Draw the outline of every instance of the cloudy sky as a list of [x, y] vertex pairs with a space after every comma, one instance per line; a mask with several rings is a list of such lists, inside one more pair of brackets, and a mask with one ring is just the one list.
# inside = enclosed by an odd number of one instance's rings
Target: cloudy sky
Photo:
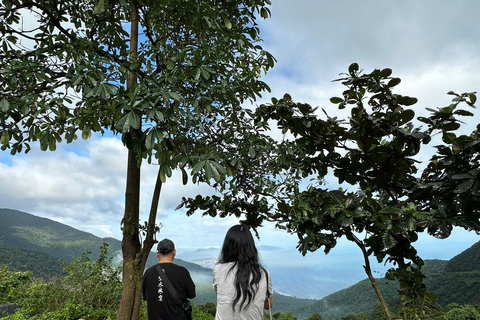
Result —
[[[370, 0], [366, 1], [350, 0], [327, 1], [317, 0], [273, 0], [272, 17], [260, 23], [264, 47], [276, 57], [277, 65], [264, 79], [272, 89], [272, 94], [266, 93], [257, 103], [269, 101], [272, 96], [280, 97], [287, 92], [297, 101], [324, 108], [331, 114], [337, 112], [328, 101], [330, 97], [340, 95], [343, 89], [340, 83], [333, 81], [355, 61], [367, 72], [377, 68], [392, 68], [393, 75], [403, 79], [396, 92], [416, 97], [420, 100], [414, 110], [419, 116], [428, 107], [448, 106], [452, 98], [445, 93], [451, 90], [458, 92], [478, 91], [480, 87], [480, 24], [478, 20], [480, 1], [474, 0], [402, 0]], [[60, 145], [55, 152], [44, 152], [34, 149], [27, 155], [10, 156], [8, 152], [0, 152], [0, 207], [20, 210], [55, 220], [102, 237], [114, 237], [121, 240], [120, 223], [123, 212], [126, 164], [126, 150], [117, 138], [96, 136], [88, 141], [79, 140], [69, 145]], [[157, 221], [163, 225], [160, 238], [169, 237], [175, 240], [178, 246], [186, 251], [196, 248], [221, 245], [225, 232], [236, 220], [195, 216], [187, 218], [183, 212], [174, 210], [182, 196], [196, 195], [202, 188], [196, 186], [182, 186], [180, 176], [175, 175], [164, 186]], [[420, 255], [424, 258], [448, 259], [467, 248], [480, 239], [477, 235], [457, 230], [450, 239], [441, 241], [422, 236], [418, 244]], [[333, 261], [350, 257], [353, 263], [361, 263], [360, 254], [352, 244], [344, 243], [325, 257], [321, 252], [299, 261]], [[260, 230], [260, 244], [295, 248], [296, 238], [275, 229], [270, 224]], [[146, 219], [157, 170], [154, 166], [144, 166], [142, 173], [142, 215]], [[466, 120], [467, 128], [464, 132], [470, 132], [480, 119], [480, 113], [475, 109], [476, 116]]]

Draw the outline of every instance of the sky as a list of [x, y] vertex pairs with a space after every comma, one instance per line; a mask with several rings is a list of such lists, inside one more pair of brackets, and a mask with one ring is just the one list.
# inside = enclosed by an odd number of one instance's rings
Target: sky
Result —
[[[448, 105], [451, 101], [448, 91], [465, 92], [480, 91], [480, 24], [478, 20], [480, 0], [401, 0], [339, 0], [333, 1], [311, 0], [272, 0], [272, 18], [259, 21], [263, 45], [277, 60], [276, 66], [262, 79], [272, 88], [256, 104], [265, 103], [288, 92], [296, 101], [324, 108], [332, 116], [338, 112], [328, 99], [333, 96], [340, 96], [344, 88], [339, 82], [332, 82], [355, 61], [366, 73], [376, 69], [391, 68], [394, 76], [403, 79], [396, 92], [418, 98], [419, 102], [414, 108], [417, 116], [426, 114], [425, 108], [434, 108]], [[127, 151], [118, 138], [95, 135], [92, 139], [59, 145], [55, 152], [43, 152], [34, 147], [27, 155], [21, 154], [10, 156], [9, 151], [0, 151], [0, 208], [10, 208], [49, 218], [101, 237], [121, 238], [120, 223], [123, 213]], [[200, 248], [221, 246], [225, 233], [238, 220], [202, 217], [199, 213], [187, 218], [182, 210], [174, 211], [182, 196], [193, 196], [201, 192], [210, 192], [201, 186], [191, 185], [183, 186], [180, 174], [174, 174], [163, 187], [157, 220], [162, 226], [158, 239], [168, 237], [176, 242], [178, 251], [188, 252]], [[480, 239], [478, 235], [457, 229], [448, 240], [438, 240], [422, 235], [416, 245], [421, 257], [431, 259], [449, 259], [469, 247]], [[303, 257], [297, 253], [292, 256], [294, 260], [304, 264], [334, 265], [339, 262], [362, 268], [361, 254], [352, 242], [343, 241], [327, 255], [320, 251]], [[259, 230], [261, 245], [295, 249], [297, 237], [275, 229], [273, 225], [268, 224]], [[144, 165], [142, 172], [141, 219], [146, 220], [157, 171], [157, 167]], [[480, 119], [480, 111], [473, 109], [475, 116], [465, 120], [464, 134], [471, 132]], [[417, 158], [427, 160], [431, 155], [424, 150]], [[278, 259], [279, 263], [286, 257], [268, 255], [269, 259]]]

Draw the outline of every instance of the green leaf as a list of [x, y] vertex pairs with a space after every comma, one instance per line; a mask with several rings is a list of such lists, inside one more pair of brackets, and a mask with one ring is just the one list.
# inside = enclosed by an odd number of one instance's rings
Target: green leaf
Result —
[[202, 75], [204, 79], [208, 80], [210, 77], [210, 73], [205, 69], [207, 68], [202, 67], [200, 70]]
[[4, 131], [1, 136], [0, 139], [0, 144], [5, 145], [9, 143], [10, 139], [9, 134], [5, 131]]
[[393, 87], [397, 85], [401, 82], [401, 79], [399, 78], [394, 78], [390, 80], [387, 85], [389, 87]]
[[331, 99], [330, 97], [330, 102], [334, 104], [338, 104], [344, 101], [343, 100], [343, 99], [339, 97], [332, 97]]
[[461, 109], [454, 111], [454, 114], [464, 116], [473, 116], [475, 115], [471, 112], [466, 110]]
[[188, 175], [185, 169], [183, 168], [181, 168], [182, 174], [182, 181], [183, 185], [186, 185], [188, 182]]
[[469, 180], [460, 184], [454, 191], [454, 193], [463, 193], [467, 191], [473, 186], [474, 182], [474, 180]]
[[469, 96], [471, 104], [475, 104], [477, 100], [477, 98], [475, 94], [474, 93], [470, 93]]
[[158, 122], [162, 122], [164, 121], [164, 117], [162, 112], [158, 110], [155, 110], [155, 115], [156, 119]]
[[90, 138], [92, 134], [90, 128], [89, 128], [85, 126], [82, 131], [82, 139], [86, 140]]
[[199, 162], [193, 167], [192, 172], [192, 174], [196, 174], [200, 171], [202, 170], [205, 165], [206, 161], [204, 160]]
[[168, 95], [173, 99], [179, 101], [183, 101], [183, 97], [179, 94], [175, 92], [168, 92]]
[[402, 125], [409, 122], [410, 121], [415, 117], [415, 113], [413, 110], [409, 109], [402, 111], [400, 118], [400, 125]]
[[155, 140], [154, 135], [154, 131], [150, 131], [147, 135], [146, 139], [145, 140], [145, 145], [147, 150], [152, 150], [154, 145]]
[[386, 68], [380, 71], [380, 75], [385, 78], [389, 77], [392, 73], [392, 69], [388, 68]]
[[359, 69], [359, 65], [356, 63], [352, 63], [349, 67], [349, 71], [350, 75], [354, 75]]
[[51, 136], [49, 141], [49, 145], [48, 147], [50, 151], [55, 151], [56, 149], [56, 140], [54, 136]]
[[0, 110], [3, 112], [7, 112], [9, 109], [9, 102], [5, 99], [7, 98], [3, 98], [0, 102]]
[[163, 164], [161, 167], [160, 165], [159, 176], [160, 174], [160, 179], [162, 183], [165, 183], [166, 181], [165, 167]]
[[125, 114], [117, 121], [116, 126], [116, 130], [120, 132], [124, 133], [128, 131], [131, 126], [135, 129], [139, 129], [141, 125], [141, 119], [139, 115], [135, 112], [132, 111]]
[[440, 126], [439, 125], [439, 129], [446, 131], [454, 131], [461, 127], [459, 123], [450, 122], [452, 123], [447, 123]]
[[128, 118], [128, 114], [125, 114], [117, 121], [116, 126], [116, 130], [123, 133], [127, 131], [129, 127], [129, 126], [127, 122]]
[[130, 126], [134, 128], [135, 129], [139, 129], [141, 125], [141, 119], [139, 115], [135, 112], [131, 111], [133, 112], [130, 112]]
[[413, 216], [409, 216], [406, 222], [406, 226], [409, 231], [414, 231], [417, 227], [417, 223], [414, 217]]
[[253, 146], [250, 146], [248, 151], [248, 155], [252, 158], [254, 158], [256, 154], [255, 149]]
[[265, 19], [269, 18], [270, 14], [269, 10], [264, 7], [263, 6], [260, 10], [260, 16]]
[[222, 19], [224, 23], [226, 28], [229, 30], [232, 28], [232, 24], [228, 17], [227, 18], [226, 14], [222, 14]]
[[213, 175], [212, 168], [208, 162], [206, 162], [204, 167], [205, 171], [205, 176], [207, 181], [211, 179]]
[[97, 4], [95, 5], [94, 9], [94, 13], [97, 14], [102, 13], [105, 9], [105, 5], [104, 0], [99, 0]]

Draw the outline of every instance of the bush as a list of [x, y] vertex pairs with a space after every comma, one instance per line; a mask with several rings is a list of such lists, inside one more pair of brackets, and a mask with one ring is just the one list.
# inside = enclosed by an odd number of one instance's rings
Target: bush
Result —
[[[193, 304], [192, 305], [193, 308], [192, 313], [192, 319], [195, 320], [214, 320], [215, 314], [213, 314], [213, 315], [209, 312], [204, 311], [206, 305], [211, 303], [206, 303], [208, 304], [197, 306]], [[215, 304], [212, 303], [214, 306], [216, 308]]]
[[345, 316], [340, 319], [342, 320], [367, 320], [368, 318], [368, 316], [363, 312], [361, 312], [356, 314], [350, 313]]
[[468, 305], [461, 306], [457, 304], [452, 304], [446, 307], [447, 311], [448, 310], [445, 315], [445, 320], [480, 320], [480, 314], [474, 306]]
[[88, 253], [84, 253], [80, 259], [76, 259], [64, 269], [67, 274], [65, 277], [53, 279], [47, 282], [38, 280], [31, 283], [25, 293], [25, 297], [22, 302], [23, 308], [19, 309], [14, 315], [4, 317], [5, 320], [68, 320], [72, 319], [95, 320], [115, 319], [117, 309], [121, 294], [120, 269], [112, 266], [111, 259], [107, 257], [108, 245], [104, 242], [98, 261], [92, 262], [88, 257]]
[[288, 312], [284, 313], [275, 313], [273, 316], [274, 319], [277, 320], [297, 320], [297, 318], [293, 316], [293, 313], [291, 312]]
[[214, 317], [216, 313], [216, 304], [211, 302], [208, 302], [203, 305], [199, 305], [198, 307], [202, 312], [207, 313], [213, 316]]
[[32, 274], [30, 271], [24, 272], [12, 272], [8, 270], [8, 266], [4, 265], [0, 267], [0, 304], [18, 303], [24, 298], [26, 290], [33, 280]]

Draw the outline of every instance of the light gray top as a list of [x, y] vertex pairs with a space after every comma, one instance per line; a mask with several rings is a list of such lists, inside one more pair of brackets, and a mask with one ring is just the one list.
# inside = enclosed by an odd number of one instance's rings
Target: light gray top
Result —
[[[234, 265], [234, 261], [229, 263], [220, 263], [215, 266], [213, 272], [213, 287], [217, 294], [217, 310], [215, 320], [262, 320], [264, 312], [264, 302], [267, 297], [267, 286], [265, 272], [262, 271], [261, 279], [259, 283], [259, 287], [254, 299], [250, 304], [247, 309], [238, 310], [238, 302], [235, 308], [236, 312], [232, 311], [232, 305], [236, 292], [234, 282], [236, 271], [236, 266], [230, 271], [231, 267]], [[270, 275], [268, 273], [268, 291], [271, 295], [273, 292], [272, 284]]]

